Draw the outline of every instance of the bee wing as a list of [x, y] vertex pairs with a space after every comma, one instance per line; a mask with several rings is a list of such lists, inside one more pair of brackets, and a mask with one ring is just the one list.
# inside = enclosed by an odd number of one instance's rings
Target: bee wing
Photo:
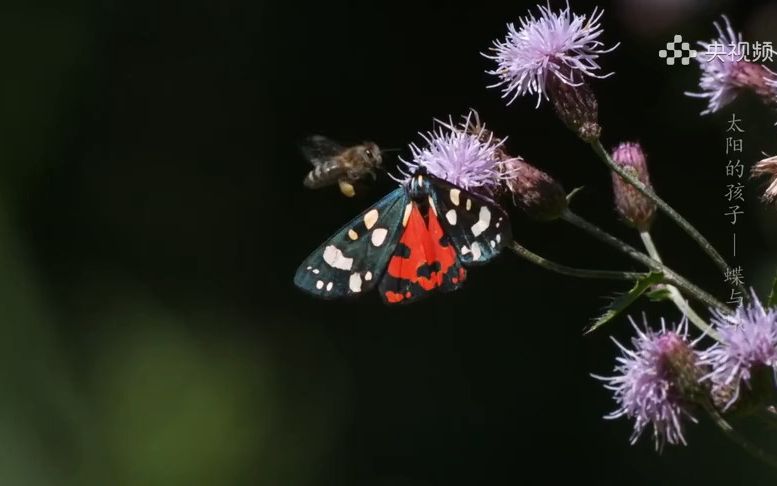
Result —
[[327, 137], [320, 135], [314, 135], [306, 138], [300, 143], [300, 148], [304, 156], [315, 166], [319, 165], [325, 161], [341, 153], [345, 148]]

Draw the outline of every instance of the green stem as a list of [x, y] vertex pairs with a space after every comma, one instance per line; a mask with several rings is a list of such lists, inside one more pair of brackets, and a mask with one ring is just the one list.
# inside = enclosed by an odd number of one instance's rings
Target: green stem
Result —
[[703, 406], [712, 419], [728, 438], [741, 447], [746, 451], [756, 458], [777, 469], [777, 458], [766, 452], [759, 447], [752, 443], [733, 428], [710, 403], [705, 403]]
[[520, 256], [533, 263], [554, 272], [572, 277], [592, 279], [631, 280], [637, 280], [644, 277], [645, 273], [616, 271], [594, 270], [584, 269], [571, 267], [548, 260], [543, 257], [532, 252], [518, 243], [514, 241], [511, 246], [511, 250]]
[[[714, 307], [725, 312], [732, 312], [729, 308], [714, 297], [690, 282], [663, 264], [651, 258], [624, 242], [606, 232], [567, 209], [562, 214], [561, 218], [566, 221], [588, 232], [598, 239], [624, 253], [654, 271], [662, 273], [666, 281], [682, 289], [689, 295], [710, 307]], [[702, 331], [708, 332], [707, 328]]]
[[[724, 275], [730, 268], [725, 260], [700, 232], [666, 202], [662, 199], [649, 187], [641, 182], [635, 175], [624, 169], [613, 161], [609, 154], [604, 148], [598, 138], [590, 142], [590, 144], [594, 151], [605, 164], [645, 196], [653, 201], [658, 207], [662, 211], [692, 238], [717, 265]], [[747, 299], [748, 293], [741, 283], [737, 282], [737, 288]]]
[[[677, 308], [693, 322], [700, 330], [704, 330], [714, 338], [718, 339], [715, 332], [709, 324], [695, 312], [676, 287], [668, 284], [666, 287], [669, 293], [670, 298]], [[639, 232], [644, 245], [650, 257], [660, 263], [664, 263], [655, 245], [648, 230]]]

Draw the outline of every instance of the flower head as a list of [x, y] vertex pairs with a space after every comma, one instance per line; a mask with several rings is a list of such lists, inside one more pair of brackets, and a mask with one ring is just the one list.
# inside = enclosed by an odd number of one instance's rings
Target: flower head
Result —
[[[616, 210], [623, 220], [632, 226], [640, 230], [648, 230], [655, 215], [656, 207], [654, 202], [646, 197], [630, 184], [617, 174], [612, 172], [613, 190]], [[638, 143], [622, 143], [612, 151], [612, 158], [614, 162], [625, 169], [630, 171], [644, 184], [649, 187], [651, 186], [645, 153]]]
[[405, 178], [410, 177], [418, 168], [423, 167], [432, 175], [468, 190], [475, 189], [488, 193], [495, 192], [508, 176], [499, 167], [504, 160], [509, 160], [502, 147], [506, 139], [498, 139], [480, 123], [476, 112], [471, 111], [458, 126], [451, 118], [447, 123], [439, 122], [436, 130], [420, 134], [426, 143], [422, 147], [411, 143], [410, 148], [412, 156], [410, 161], [400, 160], [405, 166], [399, 170]]
[[746, 61], [739, 47], [743, 40], [742, 34], [734, 31], [727, 16], [722, 16], [723, 24], [713, 23], [719, 36], [709, 42], [698, 42], [703, 51], [696, 58], [702, 71], [699, 83], [700, 92], [685, 92], [689, 96], [707, 99], [708, 106], [701, 114], [710, 114], [716, 112], [734, 100], [741, 92], [749, 90], [753, 92], [768, 104], [777, 104], [777, 75], [763, 65]]
[[503, 163], [501, 167], [509, 176], [504, 183], [506, 189], [511, 193], [514, 203], [524, 211], [529, 217], [542, 221], [548, 221], [558, 219], [568, 207], [566, 193], [563, 188], [552, 176], [528, 163], [521, 158], [515, 158]]
[[763, 194], [762, 199], [768, 202], [774, 202], [777, 198], [777, 156], [772, 156], [761, 160], [754, 165], [751, 171], [753, 177], [767, 176], [770, 179], [767, 187]]
[[499, 81], [489, 87], [501, 87], [504, 98], [509, 98], [509, 105], [519, 96], [536, 94], [538, 107], [543, 97], [548, 98], [548, 81], [555, 79], [569, 86], [578, 86], [584, 77], [604, 78], [612, 74], [602, 75], [596, 74], [600, 69], [597, 59], [601, 55], [612, 51], [617, 45], [609, 49], [603, 48], [603, 43], [598, 40], [603, 31], [599, 22], [604, 11], [594, 9], [590, 16], [573, 14], [568, 6], [559, 12], [552, 11], [549, 6], [538, 6], [538, 18], [531, 14], [519, 19], [519, 28], [512, 23], [507, 25], [508, 33], [503, 41], [496, 40], [491, 48], [492, 53], [484, 56], [497, 62], [497, 69], [486, 72], [498, 77]]
[[713, 389], [733, 386], [733, 394], [723, 408], [728, 409], [740, 396], [742, 384], [749, 385], [754, 371], [758, 368], [769, 368], [777, 370], [777, 310], [764, 308], [754, 293], [752, 303], [738, 308], [733, 314], [726, 314], [716, 311], [712, 322], [719, 336], [720, 341], [701, 353], [701, 363], [710, 367], [710, 373], [704, 377], [712, 381]]
[[631, 321], [638, 335], [632, 339], [633, 350], [628, 349], [613, 339], [623, 354], [618, 358], [614, 376], [608, 377], [593, 376], [607, 383], [605, 387], [613, 391], [619, 408], [604, 418], [612, 419], [624, 416], [634, 419], [634, 428], [630, 443], [635, 443], [648, 425], [652, 425], [656, 449], [661, 449], [665, 443], [674, 444], [685, 444], [683, 418], [696, 422], [688, 410], [699, 388], [700, 373], [698, 366], [698, 354], [693, 348], [694, 344], [687, 339], [687, 319], [673, 330], [667, 330], [662, 319], [661, 330], [657, 332], [647, 329], [641, 330]]

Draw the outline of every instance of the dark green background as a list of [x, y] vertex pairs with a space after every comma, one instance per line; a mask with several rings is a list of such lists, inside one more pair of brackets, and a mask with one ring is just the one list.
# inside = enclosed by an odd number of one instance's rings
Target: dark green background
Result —
[[[732, 445], [705, 420], [686, 431], [690, 445], [655, 453], [649, 437], [629, 447], [630, 422], [601, 420], [615, 405], [589, 373], [608, 374], [616, 353], [608, 334], [627, 340], [631, 334], [624, 318], [586, 338], [581, 331], [622, 283], [580, 281], [548, 273], [509, 254], [475, 272], [462, 290], [403, 308], [386, 308], [375, 293], [350, 303], [315, 301], [292, 287], [295, 266], [330, 233], [392, 187], [387, 177], [352, 201], [334, 190], [308, 191], [300, 184], [308, 168], [295, 147], [301, 137], [318, 132], [348, 143], [370, 138], [385, 147], [405, 147], [437, 117], [458, 116], [473, 106], [498, 134], [509, 135], [508, 149], [555, 175], [567, 188], [586, 187], [575, 199], [575, 210], [637, 245], [639, 239], [613, 217], [608, 174], [592, 153], [557, 121], [547, 105], [536, 111], [530, 98], [505, 108], [484, 70], [492, 66], [480, 55], [532, 2], [344, 2], [191, 1], [183, 2], [5, 3], [0, 15], [0, 485], [211, 484], [411, 486], [532, 483], [559, 480], [598, 484], [772, 484], [776, 474]], [[606, 146], [635, 139], [646, 146], [655, 187], [730, 257], [731, 228], [725, 218], [724, 130], [732, 109], [743, 119], [746, 165], [777, 149], [773, 114], [749, 96], [718, 116], [699, 118], [704, 103], [682, 95], [696, 86], [698, 67], [665, 66], [656, 53], [677, 32], [692, 40], [711, 38], [713, 20], [726, 11], [749, 40], [776, 40], [777, 6], [772, 2], [680, 2], [679, 14], [640, 2], [605, 2], [605, 43], [623, 42], [602, 64], [616, 76], [596, 83]], [[576, 266], [625, 269], [640, 267], [563, 224], [535, 224], [513, 210], [515, 238], [545, 256]], [[748, 185], [746, 213], [737, 230], [747, 283], [763, 291], [775, 266], [775, 212], [758, 206], [758, 185]], [[665, 218], [656, 220], [654, 236], [668, 263], [725, 299], [726, 287], [710, 262]], [[645, 306], [650, 320], [678, 318], [673, 307]], [[747, 423], [740, 425], [777, 451], [777, 439]], [[575, 1], [575, 11], [590, 13], [593, 3]]]

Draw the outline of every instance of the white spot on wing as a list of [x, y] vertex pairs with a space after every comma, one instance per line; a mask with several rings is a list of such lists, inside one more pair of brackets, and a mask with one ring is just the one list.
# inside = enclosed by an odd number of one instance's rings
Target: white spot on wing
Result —
[[326, 288], [327, 291], [331, 291], [331, 290], [333, 286], [333, 281], [332, 283], [331, 281], [327, 283]]
[[306, 270], [307, 269], [309, 271], [313, 268], [311, 266], [307, 266]]
[[376, 228], [372, 233], [371, 237], [371, 241], [373, 245], [377, 247], [381, 246], [384, 242], [386, 238], [387, 234], [387, 228]]
[[467, 246], [463, 246], [461, 249], [461, 254], [464, 255], [465, 255], [470, 252], [470, 250]]
[[315, 268], [317, 269], [312, 269], [312, 273], [317, 275], [318, 274], [320, 273], [319, 269]]
[[473, 257], [473, 261], [481, 260], [480, 259], [482, 254], [480, 246], [477, 242], [473, 242], [471, 246], [472, 255]]
[[494, 240], [490, 240], [490, 246], [493, 248], [497, 247], [496, 246], [496, 242]]
[[320, 290], [321, 289], [324, 287], [324, 282], [320, 280], [319, 279], [316, 283], [316, 288]]
[[433, 201], [431, 196], [428, 196], [428, 200], [430, 208], [431, 208], [435, 215], [436, 216], [438, 215], [437, 210], [435, 205]]
[[460, 190], [458, 189], [451, 189], [449, 194], [451, 202], [455, 205], [458, 206], [460, 202]]
[[348, 231], [348, 235], [351, 240], [356, 240], [358, 237], [358, 233], [352, 229], [351, 229]]
[[349, 287], [351, 291], [356, 292], [361, 292], [362, 281], [361, 277], [359, 273], [352, 273], [349, 279]]
[[372, 273], [368, 271], [368, 272], [365, 273], [364, 281], [370, 281], [372, 278]]
[[471, 227], [472, 234], [476, 237], [483, 233], [489, 227], [490, 223], [491, 215], [490, 210], [486, 206], [482, 206], [479, 213], [479, 218], [477, 222]]
[[501, 236], [502, 235], [498, 234], [496, 236], [496, 242], [499, 243], [501, 242]]
[[471, 199], [467, 199], [466, 204], [466, 210], [469, 211], [471, 209], [472, 203]]
[[405, 208], [402, 223], [403, 226], [406, 226], [410, 216], [413, 207], [412, 203], [409, 203]]
[[323, 255], [324, 261], [332, 267], [338, 269], [349, 271], [351, 269], [353, 262], [353, 258], [348, 258], [343, 255], [342, 251], [333, 245], [330, 245], [325, 248]]
[[379, 216], [379, 213], [377, 209], [372, 209], [364, 215], [363, 219], [365, 226], [367, 230], [371, 229], [377, 221]]
[[454, 209], [448, 210], [445, 215], [445, 216], [448, 222], [452, 225], [456, 225], [457, 221], [457, 212]]

